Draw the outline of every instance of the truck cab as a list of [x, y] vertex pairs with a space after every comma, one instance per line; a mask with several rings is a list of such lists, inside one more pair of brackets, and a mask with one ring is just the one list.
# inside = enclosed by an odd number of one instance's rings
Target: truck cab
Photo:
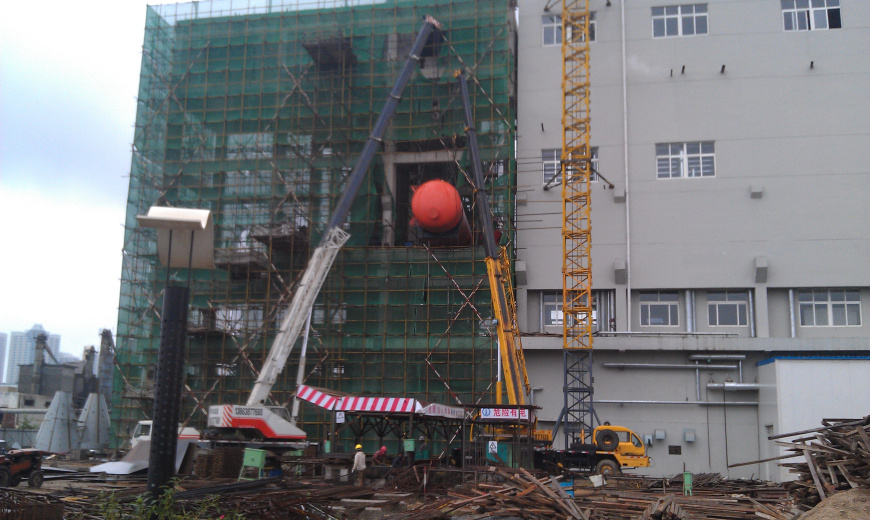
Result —
[[650, 460], [646, 453], [645, 447], [639, 435], [625, 427], [606, 424], [593, 429], [592, 438], [572, 443], [567, 450], [535, 449], [535, 467], [554, 473], [568, 471], [594, 472], [606, 476], [620, 473], [623, 468], [650, 467]]
[[[131, 449], [135, 448], [139, 443], [145, 440], [150, 441], [152, 432], [153, 422], [152, 420], [140, 420], [135, 426], [131, 437], [130, 444]], [[187, 439], [192, 440], [196, 440], [200, 439], [200, 432], [196, 429], [192, 427], [183, 427], [179, 424], [178, 433], [178, 438], [181, 440]]]

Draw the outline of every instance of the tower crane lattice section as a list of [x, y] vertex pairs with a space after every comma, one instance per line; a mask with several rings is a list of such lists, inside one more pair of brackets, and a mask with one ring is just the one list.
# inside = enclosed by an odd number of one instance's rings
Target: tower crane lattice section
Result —
[[562, 139], [561, 162], [562, 190], [563, 296], [563, 321], [564, 399], [562, 425], [566, 447], [575, 439], [590, 442], [593, 428], [592, 325], [590, 183], [591, 161], [590, 134], [589, 61], [589, 17], [588, 0], [562, 0]]

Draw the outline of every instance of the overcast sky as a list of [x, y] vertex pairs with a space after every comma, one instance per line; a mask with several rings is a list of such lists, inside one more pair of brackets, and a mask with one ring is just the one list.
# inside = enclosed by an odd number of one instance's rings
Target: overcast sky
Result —
[[168, 3], [157, 0], [104, 0], [75, 2], [51, 0], [40, 2], [5, 2], [0, 20], [0, 332], [23, 331], [40, 322], [49, 333], [61, 335], [61, 351], [80, 355], [84, 345], [99, 345], [99, 330], [106, 328], [116, 332], [124, 216], [146, 9], [146, 4]]

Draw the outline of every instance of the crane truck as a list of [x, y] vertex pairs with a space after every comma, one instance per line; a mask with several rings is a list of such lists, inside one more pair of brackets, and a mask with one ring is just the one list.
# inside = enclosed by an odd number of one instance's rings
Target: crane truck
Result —
[[215, 439], [240, 436], [246, 439], [260, 440], [274, 448], [284, 443], [292, 447], [306, 439], [306, 433], [292, 423], [289, 411], [281, 406], [269, 406], [265, 404], [279, 375], [282, 371], [337, 254], [351, 236], [342, 228], [388, 125], [396, 111], [401, 95], [410, 79], [416, 62], [422, 59], [425, 49], [432, 47], [441, 27], [441, 23], [427, 15], [416, 39], [355, 166], [347, 179], [345, 189], [330, 220], [319, 244], [312, 254], [297, 286], [275, 339], [246, 404], [242, 405], [231, 404], [213, 405], [209, 407], [207, 437]]

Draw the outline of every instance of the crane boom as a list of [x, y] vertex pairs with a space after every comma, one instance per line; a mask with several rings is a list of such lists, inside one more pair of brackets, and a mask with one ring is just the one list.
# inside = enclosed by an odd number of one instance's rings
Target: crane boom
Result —
[[283, 369], [302, 328], [309, 310], [312, 306], [339, 251], [350, 235], [342, 229], [354, 201], [389, 123], [394, 115], [402, 94], [413, 72], [413, 68], [434, 30], [441, 26], [433, 17], [427, 16], [401, 71], [390, 93], [355, 166], [348, 178], [345, 189], [318, 247], [314, 251], [290, 304], [277, 336], [247, 402], [247, 406], [262, 406]]
[[[496, 243], [488, 198], [485, 190], [482, 168], [465, 72], [460, 70], [456, 75], [459, 82], [465, 117], [465, 128], [471, 159], [473, 176], [472, 181], [480, 224], [483, 231], [485, 258], [489, 280], [494, 317], [497, 321], [496, 326], [509, 404], [525, 405], [525, 395], [530, 395], [530, 387], [527, 374], [510, 286], [510, 278], [502, 269], [502, 250]], [[501, 387], [497, 384], [497, 398], [501, 399]]]

